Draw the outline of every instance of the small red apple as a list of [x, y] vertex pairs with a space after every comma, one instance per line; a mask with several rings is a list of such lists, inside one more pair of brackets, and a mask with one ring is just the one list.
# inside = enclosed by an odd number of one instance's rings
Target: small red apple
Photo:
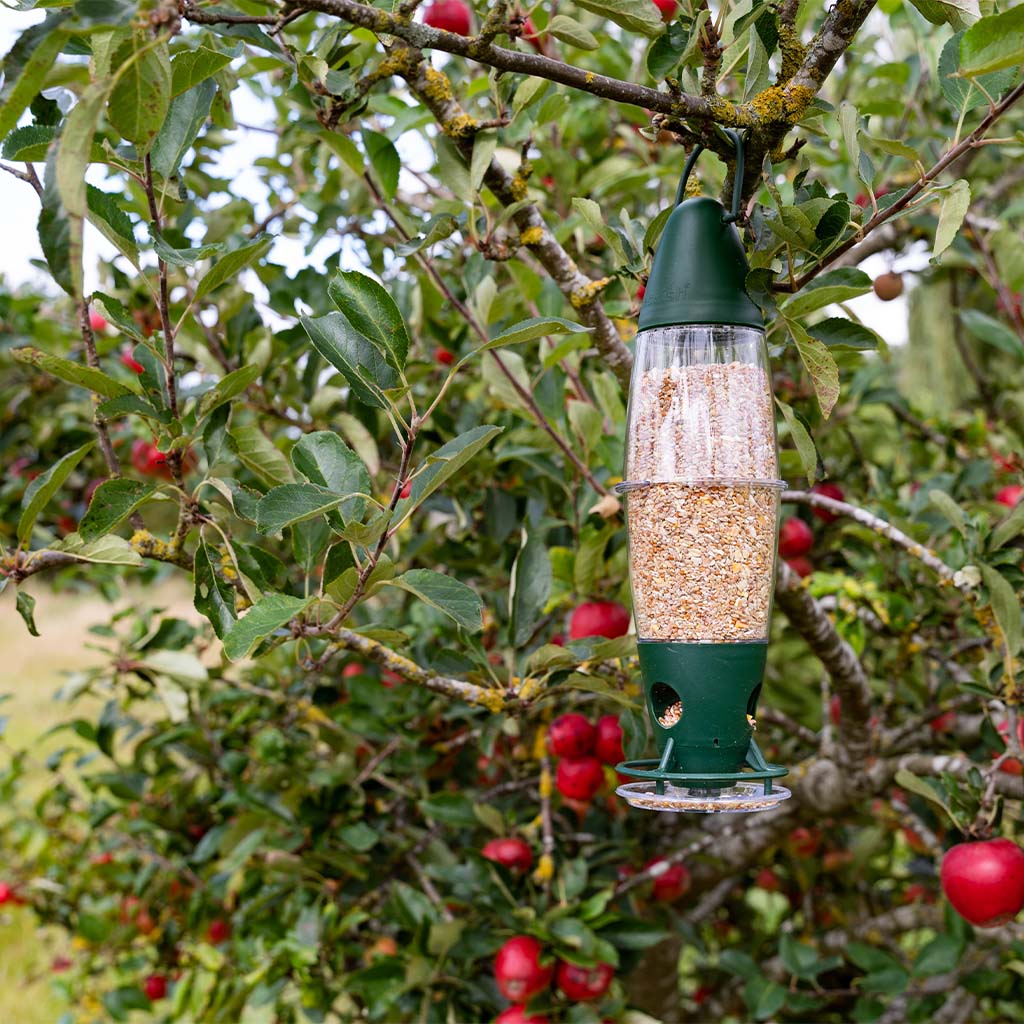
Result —
[[941, 865], [940, 878], [944, 893], [959, 914], [977, 927], [996, 927], [1013, 919], [1024, 906], [1024, 853], [1011, 839], [997, 838], [991, 840], [958, 844], [946, 852]]
[[145, 371], [143, 365], [134, 359], [131, 348], [126, 347], [120, 350], [119, 360], [123, 366], [137, 374], [141, 374]]
[[520, 838], [511, 837], [494, 839], [485, 844], [481, 851], [482, 856], [503, 866], [515, 874], [523, 874], [531, 869], [533, 862], [533, 854], [528, 844]]
[[626, 759], [623, 747], [623, 731], [618, 717], [614, 715], [607, 715], [601, 717], [598, 721], [596, 730], [597, 734], [595, 752], [599, 760], [606, 764], [615, 766]]
[[617, 602], [609, 601], [590, 601], [582, 604], [575, 609], [570, 619], [569, 630], [570, 641], [594, 635], [612, 639], [625, 635], [629, 631], [630, 613], [626, 608]]
[[454, 354], [446, 348], [439, 346], [434, 350], [434, 358], [437, 363], [448, 366], [452, 365], [455, 360]]
[[63, 956], [57, 956], [52, 960], [51, 967], [51, 971], [54, 973], [61, 973], [70, 969], [73, 965], [73, 964], [70, 958]]
[[951, 731], [955, 725], [956, 719], [955, 711], [948, 711], [941, 714], [929, 722], [929, 727], [933, 733], [939, 734]]
[[436, 0], [424, 9], [424, 23], [430, 27], [468, 37], [471, 31], [471, 10], [463, 0]]
[[935, 897], [931, 890], [925, 885], [921, 883], [913, 883], [908, 885], [903, 894], [901, 900], [904, 904], [908, 904], [917, 902], [930, 903], [935, 903]]
[[777, 892], [781, 890], [781, 884], [778, 877], [770, 867], [764, 867], [757, 874], [754, 882], [755, 886], [769, 892]]
[[636, 294], [636, 298], [638, 302], [642, 302], [644, 298], [646, 292], [646, 288], [645, 284], [641, 283], [638, 288]]
[[148, 909], [144, 907], [137, 914], [135, 920], [135, 924], [138, 931], [141, 935], [150, 935], [157, 927], [156, 922], [150, 913]]
[[1018, 485], [1007, 485], [1000, 489], [995, 496], [995, 501], [1009, 508], [1014, 508], [1021, 500], [1024, 495], [1024, 486]]
[[562, 795], [570, 800], [588, 801], [599, 791], [604, 781], [604, 773], [599, 760], [591, 755], [578, 758], [563, 758], [559, 762], [556, 774], [556, 786]]
[[549, 641], [550, 644], [561, 647], [565, 647], [565, 636], [561, 633], [556, 633]]
[[521, 1005], [512, 1005], [504, 1010], [495, 1020], [495, 1024], [549, 1024], [549, 1018], [542, 1015], [527, 1015], [525, 1006]]
[[342, 678], [352, 678], [362, 675], [365, 671], [363, 666], [357, 662], [351, 662], [345, 666], [342, 672]]
[[563, 961], [558, 964], [556, 972], [556, 985], [569, 1000], [575, 1002], [587, 1002], [599, 999], [608, 989], [614, 977], [614, 970], [610, 964], [599, 963], [592, 967], [584, 967]]
[[23, 902], [19, 897], [14, 889], [10, 884], [0, 882], [0, 907], [9, 903], [18, 904]]
[[543, 38], [538, 32], [531, 19], [528, 16], [523, 23], [521, 38], [526, 42], [538, 53], [544, 54], [544, 42]]
[[150, 1001], [159, 1001], [166, 997], [167, 991], [167, 981], [164, 975], [158, 974], [152, 974], [146, 977], [143, 985], [143, 989], [146, 996]]
[[838, 727], [841, 720], [841, 698], [837, 695], [832, 695], [829, 704], [829, 710], [830, 718], [833, 724]]
[[229, 922], [221, 918], [215, 918], [208, 926], [206, 935], [208, 941], [213, 945], [218, 945], [226, 941], [231, 936], [231, 928]]
[[784, 560], [792, 571], [796, 573], [801, 578], [806, 578], [814, 573], [814, 566], [810, 559], [803, 556], [800, 556]]
[[658, 9], [661, 14], [662, 20], [667, 23], [675, 17], [678, 7], [676, 0], [651, 0]]
[[550, 985], [554, 972], [553, 966], [543, 966], [540, 961], [543, 950], [541, 943], [533, 937], [520, 935], [509, 939], [497, 952], [494, 962], [494, 971], [498, 988], [507, 999], [516, 1002], [525, 1002]]
[[[1019, 758], [1009, 758], [1000, 764], [1000, 771], [1015, 776], [1020, 776], [1024, 771]], [[1017, 738], [1020, 745], [1024, 748], [1024, 715], [1019, 715], [1017, 722]], [[1005, 742], [1009, 735], [1009, 721], [1003, 720], [997, 726], [998, 732]]]
[[789, 836], [789, 843], [794, 853], [803, 858], [813, 857], [819, 848], [821, 836], [818, 829], [809, 829], [802, 826], [792, 830]]
[[662, 858], [655, 858], [646, 865], [646, 870], [655, 869], [657, 872], [653, 880], [653, 898], [660, 902], [674, 902], [683, 896], [689, 889], [691, 885], [690, 871], [682, 864], [669, 864]]
[[[824, 497], [839, 501], [843, 501], [845, 497], [844, 492], [838, 484], [827, 482], [813, 485], [811, 491]], [[831, 522], [837, 519], [838, 515], [832, 511], [821, 508], [812, 508], [813, 514], [824, 522]]]
[[104, 317], [96, 310], [90, 310], [89, 317], [90, 328], [95, 332], [101, 332], [106, 330], [108, 324]]
[[408, 498], [411, 494], [412, 486], [412, 480], [407, 480], [401, 489], [399, 497], [402, 499]]
[[561, 716], [553, 721], [547, 731], [547, 746], [550, 753], [555, 757], [580, 758], [593, 752], [597, 735], [596, 731], [586, 717], [578, 713], [570, 713]]
[[782, 522], [779, 534], [779, 555], [785, 559], [795, 558], [806, 554], [813, 546], [814, 536], [810, 526], [802, 519], [795, 517], [790, 517]]

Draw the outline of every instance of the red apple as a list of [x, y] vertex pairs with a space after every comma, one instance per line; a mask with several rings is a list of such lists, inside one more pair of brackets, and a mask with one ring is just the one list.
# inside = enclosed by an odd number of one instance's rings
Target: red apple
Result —
[[104, 317], [96, 310], [90, 310], [89, 317], [89, 322], [91, 329], [95, 332], [101, 332], [106, 330], [108, 324]]
[[23, 902], [18, 896], [14, 889], [10, 884], [0, 882], [0, 906], [10, 903], [17, 904]]
[[1000, 489], [996, 494], [995, 501], [1009, 508], [1014, 508], [1021, 500], [1024, 495], [1024, 486], [1018, 485], [1007, 485]]
[[790, 517], [782, 522], [779, 534], [779, 555], [785, 559], [795, 558], [806, 554], [813, 546], [814, 536], [810, 526], [803, 520], [797, 517]]
[[556, 786], [562, 795], [570, 800], [588, 801], [599, 791], [604, 781], [604, 774], [599, 760], [591, 755], [578, 758], [564, 758], [559, 761], [556, 776]]
[[1024, 906], [1024, 853], [1011, 839], [997, 838], [991, 840], [958, 844], [945, 853], [941, 866], [940, 877], [943, 891], [956, 911], [976, 927], [996, 927], [1013, 919]]
[[667, 23], [675, 17], [678, 7], [676, 0], [651, 0], [658, 9], [661, 14], [662, 20]]
[[437, 363], [448, 366], [452, 365], [455, 360], [454, 354], [446, 348], [439, 346], [434, 350], [434, 358]]
[[829, 704], [829, 712], [832, 723], [836, 726], [840, 725], [841, 715], [841, 698], [837, 695], [832, 695]]
[[411, 480], [407, 480], [401, 489], [399, 497], [402, 499], [406, 499], [411, 495], [412, 485]]
[[646, 870], [658, 869], [653, 881], [653, 898], [660, 902], [674, 902], [680, 898], [690, 889], [691, 879], [688, 869], [682, 864], [669, 864], [662, 858], [657, 858], [646, 864]]
[[218, 945], [226, 941], [231, 936], [231, 928], [229, 923], [225, 920], [221, 918], [216, 918], [210, 922], [207, 931], [207, 940], [213, 945]]
[[785, 559], [786, 564], [801, 578], [805, 578], [813, 574], [814, 570], [814, 566], [810, 559], [803, 556]]
[[596, 730], [597, 734], [595, 752], [599, 760], [606, 764], [615, 766], [626, 759], [623, 747], [623, 731], [618, 717], [614, 715], [607, 715], [601, 717], [598, 721]]
[[523, 24], [521, 38], [526, 42], [537, 52], [543, 54], [544, 52], [544, 42], [537, 30], [531, 19], [527, 17]]
[[816, 829], [810, 829], [801, 826], [795, 829], [790, 833], [789, 842], [792, 849], [799, 857], [806, 858], [812, 857], [818, 850], [820, 843], [820, 832]]
[[775, 872], [769, 867], [764, 867], [758, 873], [755, 878], [755, 886], [769, 892], [778, 892], [781, 888], [781, 884]]
[[941, 714], [929, 722], [929, 728], [936, 734], [948, 732], [952, 730], [956, 721], [956, 716], [954, 711], [948, 711]]
[[144, 371], [144, 366], [134, 359], [131, 348], [126, 347], [120, 350], [119, 360], [123, 366], [137, 374], [142, 374]]
[[171, 479], [171, 472], [167, 462], [166, 454], [161, 452], [156, 445], [143, 439], [136, 439], [133, 443], [131, 453], [132, 466], [143, 475]]
[[508, 1000], [524, 1003], [550, 985], [554, 972], [553, 966], [543, 966], [540, 961], [543, 948], [540, 942], [533, 937], [520, 935], [509, 939], [497, 952], [494, 962], [494, 971], [498, 988]]
[[364, 674], [364, 668], [359, 662], [351, 662], [345, 666], [342, 672], [342, 678], [350, 678], [359, 676]]
[[614, 976], [614, 970], [610, 964], [599, 963], [592, 967], [585, 967], [562, 961], [558, 965], [556, 973], [556, 985], [569, 1000], [575, 1002], [587, 1002], [599, 999], [608, 989]]
[[574, 610], [570, 619], [569, 630], [570, 640], [593, 636], [600, 636], [611, 639], [625, 635], [629, 631], [630, 613], [626, 608], [617, 602], [609, 601], [593, 601], [583, 603]]
[[505, 867], [515, 874], [523, 874], [531, 869], [533, 861], [533, 854], [528, 844], [520, 838], [511, 837], [490, 840], [482, 849], [482, 856]]
[[164, 975], [158, 974], [152, 974], [146, 977], [143, 985], [143, 989], [146, 996], [150, 1001], [158, 1001], [166, 997], [167, 991], [167, 981]]
[[495, 1020], [495, 1024], [549, 1024], [549, 1018], [542, 1015], [527, 1015], [525, 1006], [521, 1005], [512, 1005], [503, 1011]]
[[644, 298], [646, 291], [646, 286], [642, 282], [637, 289], [636, 298], [638, 302], [642, 302]]
[[876, 277], [873, 282], [873, 289], [876, 295], [880, 300], [888, 302], [897, 298], [905, 291], [901, 275], [893, 271], [889, 271]]
[[424, 23], [430, 27], [464, 36], [469, 36], [471, 29], [471, 10], [463, 0], [436, 0], [424, 9]]
[[[814, 485], [811, 489], [812, 492], [831, 499], [839, 501], [843, 501], [845, 496], [841, 487], [834, 483], [826, 482]], [[813, 514], [824, 522], [831, 522], [837, 519], [838, 515], [831, 511], [821, 508], [812, 508]]]
[[586, 717], [578, 713], [570, 713], [561, 716], [553, 721], [547, 731], [547, 746], [550, 753], [557, 757], [578, 758], [593, 753], [597, 732]]
[[[1024, 771], [1019, 758], [1009, 758], [1000, 764], [1000, 771], [1011, 775], [1020, 776]], [[1024, 748], [1024, 715], [1019, 715], [1017, 723], [1017, 738], [1020, 745]], [[1009, 735], [1009, 721], [1003, 720], [997, 726], [998, 732], [1005, 742]]]
[[563, 633], [558, 633], [551, 637], [549, 643], [556, 646], [563, 647], [565, 646], [565, 637]]
[[901, 900], [904, 904], [908, 904], [916, 902], [935, 903], [935, 897], [931, 890], [925, 885], [921, 883], [913, 883], [908, 885], [903, 894]]

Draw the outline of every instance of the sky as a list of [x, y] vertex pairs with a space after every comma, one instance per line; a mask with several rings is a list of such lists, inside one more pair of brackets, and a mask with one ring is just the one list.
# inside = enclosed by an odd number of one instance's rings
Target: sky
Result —
[[[0, 246], [0, 274], [10, 285], [46, 283], [47, 277], [31, 261], [43, 259], [37, 235], [38, 204], [30, 185], [0, 171], [0, 222], [6, 237], [19, 243]], [[236, 143], [223, 151], [214, 173], [233, 180], [235, 193], [262, 202], [266, 190], [252, 167], [258, 158], [273, 153], [274, 139], [263, 132], [238, 130]], [[899, 346], [907, 342], [907, 294], [892, 302], [882, 302], [870, 293], [846, 304], [852, 313], [883, 337], [890, 346]], [[278, 238], [270, 256], [292, 273], [307, 265], [322, 269], [324, 259], [337, 251], [337, 242], [325, 238], [312, 253], [307, 254], [299, 238]], [[862, 268], [873, 277], [892, 269], [903, 272], [908, 291], [914, 284], [913, 271], [927, 267], [927, 251], [919, 248], [894, 261], [886, 254], [875, 255], [862, 264]], [[90, 291], [100, 286], [98, 264], [115, 256], [115, 249], [94, 229], [86, 225], [85, 288]], [[232, 96], [236, 119], [244, 124], [269, 125], [273, 116], [273, 106], [260, 100], [243, 87]], [[6, 53], [20, 32], [43, 17], [44, 12], [15, 13], [0, 6], [0, 53]], [[411, 135], [399, 140], [397, 146], [402, 159], [423, 169], [430, 165], [422, 144]], [[88, 181], [102, 188], [105, 177], [100, 167], [89, 171]], [[354, 268], [359, 262], [353, 251], [346, 246], [341, 264]], [[415, 189], [416, 179], [403, 173], [401, 187]], [[264, 202], [256, 215], [260, 216], [270, 211]]]

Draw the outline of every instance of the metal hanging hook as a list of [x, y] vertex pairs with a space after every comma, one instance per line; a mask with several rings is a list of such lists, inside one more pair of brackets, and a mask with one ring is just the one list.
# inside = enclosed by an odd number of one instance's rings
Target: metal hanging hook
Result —
[[[733, 144], [736, 154], [732, 201], [730, 211], [723, 216], [723, 223], [733, 223], [738, 220], [740, 211], [742, 184], [744, 173], [744, 142], [738, 131], [726, 128], [722, 130]], [[697, 143], [694, 147], [687, 159], [678, 185], [675, 200], [675, 205], [679, 205], [683, 200], [688, 179], [696, 161], [705, 148], [704, 143]]]

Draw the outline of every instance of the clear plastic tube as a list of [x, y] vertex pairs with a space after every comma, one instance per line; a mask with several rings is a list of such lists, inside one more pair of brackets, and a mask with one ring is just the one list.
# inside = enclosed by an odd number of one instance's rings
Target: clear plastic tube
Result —
[[630, 393], [626, 463], [627, 515], [635, 618], [640, 639], [705, 642], [766, 640], [771, 607], [780, 491], [774, 413], [764, 333], [748, 327], [700, 325], [652, 329], [638, 335]]

